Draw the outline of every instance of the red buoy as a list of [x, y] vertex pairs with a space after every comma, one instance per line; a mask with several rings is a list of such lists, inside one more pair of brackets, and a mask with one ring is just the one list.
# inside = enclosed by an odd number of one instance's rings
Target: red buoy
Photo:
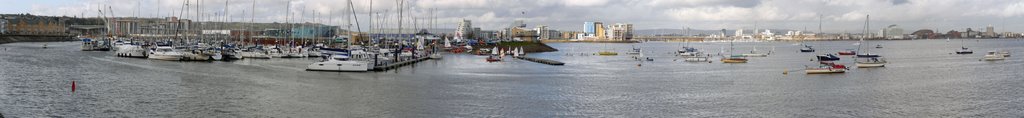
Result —
[[72, 92], [75, 92], [76, 88], [76, 82], [74, 81], [72, 81], [72, 87], [71, 85]]

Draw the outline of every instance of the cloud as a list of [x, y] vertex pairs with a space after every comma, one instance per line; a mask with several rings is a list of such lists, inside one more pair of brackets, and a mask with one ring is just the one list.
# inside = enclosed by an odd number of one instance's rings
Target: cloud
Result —
[[[506, 26], [515, 20], [525, 20], [528, 25], [547, 25], [554, 29], [580, 30], [580, 23], [587, 21], [602, 21], [608, 23], [632, 23], [638, 29], [651, 29], [689, 27], [697, 29], [723, 29], [750, 28], [755, 22], [764, 27], [800, 29], [809, 26], [817, 26], [819, 17], [823, 20], [825, 30], [836, 32], [860, 29], [865, 15], [871, 15], [872, 24], [879, 24], [878, 28], [890, 24], [898, 24], [906, 29], [929, 28], [946, 31], [950, 29], [962, 29], [968, 27], [981, 27], [991, 24], [999, 24], [1003, 20], [1008, 22], [1008, 30], [1024, 30], [1012, 28], [1024, 27], [1013, 21], [1024, 21], [1024, 1], [1002, 0], [979, 1], [971, 0], [944, 0], [940, 1], [928, 0], [406, 0], [407, 11], [402, 15], [420, 18], [436, 17], [439, 25], [443, 28], [451, 28], [462, 19], [472, 20], [476, 26], [486, 29], [498, 29]], [[253, 0], [230, 0], [225, 13], [225, 0], [202, 0], [204, 14], [237, 21], [254, 17], [256, 22], [283, 22], [292, 14], [290, 21], [296, 20], [306, 22], [318, 21], [329, 24], [339, 24], [346, 21], [351, 13], [347, 0], [256, 0], [256, 7], [252, 8]], [[40, 4], [32, 5], [31, 13], [49, 15], [75, 15], [96, 16], [101, 6], [105, 12], [108, 6], [116, 12], [110, 15], [123, 17], [131, 16], [141, 9], [141, 16], [158, 16], [162, 17], [183, 15], [187, 18], [194, 18], [196, 3], [190, 3], [189, 13], [180, 13], [184, 0], [82, 0], [70, 1], [66, 4]], [[352, 0], [354, 9], [361, 23], [368, 25], [372, 7], [373, 14], [381, 15], [377, 20], [388, 20], [389, 25], [395, 24], [397, 4], [396, 0]]]

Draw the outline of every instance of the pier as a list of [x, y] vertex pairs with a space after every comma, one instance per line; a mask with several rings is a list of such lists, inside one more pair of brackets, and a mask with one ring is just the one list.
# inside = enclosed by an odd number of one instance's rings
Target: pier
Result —
[[530, 61], [545, 64], [559, 66], [564, 65], [564, 63], [562, 62], [546, 59], [535, 58], [523, 56], [519, 56], [514, 58]]
[[401, 67], [403, 66], [415, 64], [415, 63], [430, 59], [429, 57], [422, 57], [418, 58], [415, 58], [415, 59], [398, 62], [389, 64], [382, 66], [377, 66], [373, 68], [373, 71], [385, 71]]

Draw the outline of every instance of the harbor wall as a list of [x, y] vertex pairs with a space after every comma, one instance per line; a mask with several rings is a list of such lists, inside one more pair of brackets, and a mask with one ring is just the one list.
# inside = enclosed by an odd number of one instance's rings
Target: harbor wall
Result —
[[21, 42], [50, 42], [69, 41], [78, 41], [73, 36], [61, 35], [0, 35], [0, 44], [8, 43]]

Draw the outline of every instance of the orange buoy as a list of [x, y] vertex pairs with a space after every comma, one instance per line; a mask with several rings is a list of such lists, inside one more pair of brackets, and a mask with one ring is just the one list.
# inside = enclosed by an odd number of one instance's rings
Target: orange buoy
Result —
[[72, 87], [71, 85], [72, 92], [75, 92], [76, 88], [76, 82], [74, 81], [72, 81]]

